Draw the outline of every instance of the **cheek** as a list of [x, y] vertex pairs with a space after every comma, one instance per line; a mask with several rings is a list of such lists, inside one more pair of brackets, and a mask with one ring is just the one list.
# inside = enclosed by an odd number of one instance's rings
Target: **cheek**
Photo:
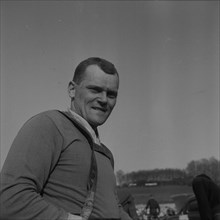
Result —
[[89, 101], [88, 100], [87, 96], [83, 93], [79, 93], [78, 96], [78, 100], [82, 106], [85, 105], [87, 105], [85, 104]]
[[109, 100], [109, 105], [111, 109], [113, 109], [116, 103], [116, 100], [111, 100], [110, 102]]

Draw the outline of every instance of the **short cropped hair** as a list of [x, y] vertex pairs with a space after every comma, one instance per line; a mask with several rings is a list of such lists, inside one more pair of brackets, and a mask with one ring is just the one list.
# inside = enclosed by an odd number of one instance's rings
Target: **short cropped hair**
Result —
[[78, 84], [81, 83], [82, 80], [87, 67], [91, 65], [96, 65], [103, 71], [108, 74], [115, 75], [119, 76], [118, 75], [117, 69], [115, 67], [112, 63], [104, 59], [97, 57], [91, 57], [87, 59], [79, 63], [79, 64], [76, 68], [74, 74], [73, 81]]

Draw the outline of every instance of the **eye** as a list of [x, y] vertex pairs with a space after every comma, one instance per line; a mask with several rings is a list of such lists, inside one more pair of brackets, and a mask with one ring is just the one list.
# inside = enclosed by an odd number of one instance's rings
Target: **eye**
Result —
[[90, 89], [90, 91], [94, 93], [98, 93], [98, 90], [96, 89]]
[[96, 87], [93, 87], [88, 89], [93, 93], [100, 93], [102, 90], [100, 88]]
[[117, 92], [111, 91], [113, 92], [108, 92], [107, 95], [109, 98], [114, 99], [117, 97]]

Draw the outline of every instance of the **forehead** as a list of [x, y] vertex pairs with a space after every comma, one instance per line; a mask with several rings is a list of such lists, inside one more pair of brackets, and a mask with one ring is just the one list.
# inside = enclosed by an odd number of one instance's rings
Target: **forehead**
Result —
[[82, 82], [82, 84], [91, 85], [95, 85], [103, 87], [108, 87], [116, 89], [118, 89], [119, 83], [119, 79], [117, 74], [108, 74], [103, 71], [99, 66], [95, 65], [91, 65], [86, 68]]

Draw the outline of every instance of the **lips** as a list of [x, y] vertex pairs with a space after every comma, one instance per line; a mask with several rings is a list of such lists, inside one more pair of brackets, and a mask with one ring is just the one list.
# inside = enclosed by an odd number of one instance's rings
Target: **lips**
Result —
[[104, 113], [108, 110], [106, 108], [98, 107], [92, 107], [92, 109], [104, 112]]

